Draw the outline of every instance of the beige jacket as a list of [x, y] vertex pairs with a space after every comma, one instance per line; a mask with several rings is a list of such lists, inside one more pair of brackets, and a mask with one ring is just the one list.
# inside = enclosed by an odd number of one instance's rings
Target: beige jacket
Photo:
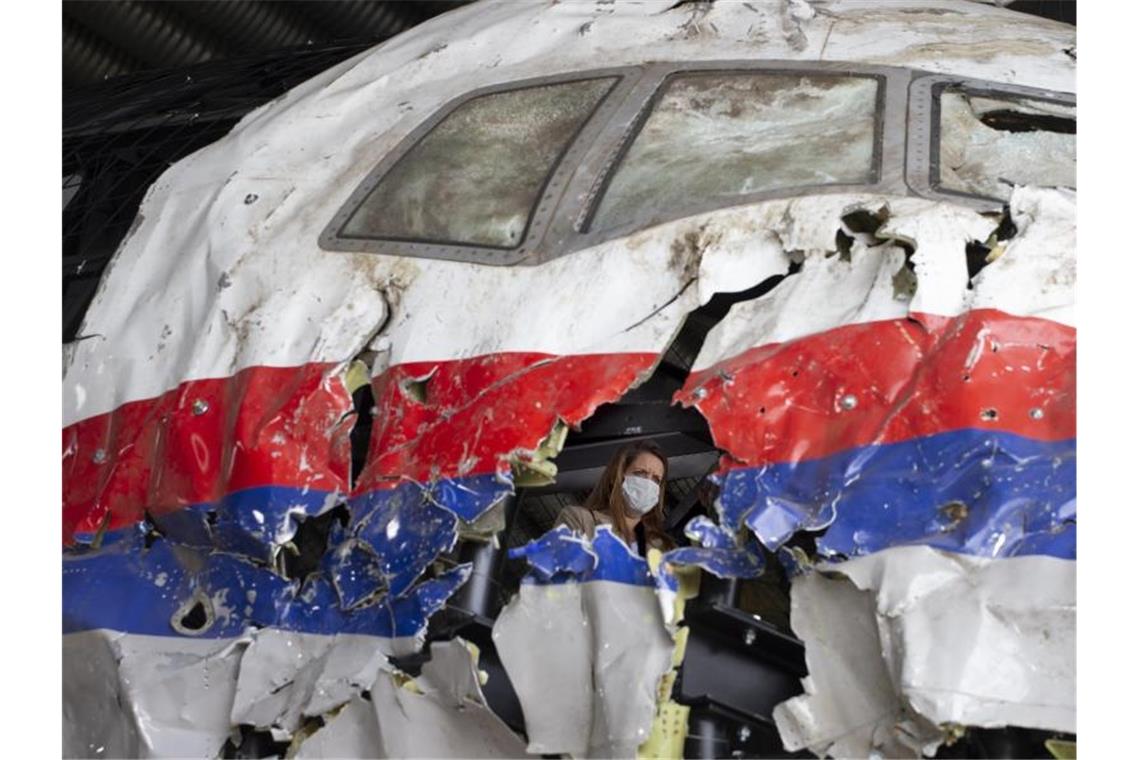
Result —
[[612, 525], [612, 518], [607, 514], [590, 510], [580, 506], [570, 506], [564, 507], [555, 522], [554, 527], [565, 525], [575, 531], [593, 539], [595, 528], [599, 525]]

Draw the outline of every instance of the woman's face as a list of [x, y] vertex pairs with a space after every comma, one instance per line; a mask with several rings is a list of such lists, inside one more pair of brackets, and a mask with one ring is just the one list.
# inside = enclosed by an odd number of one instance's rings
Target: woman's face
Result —
[[652, 480], [661, 486], [664, 476], [665, 469], [663, 463], [657, 456], [645, 451], [640, 451], [629, 463], [624, 474], [639, 476]]

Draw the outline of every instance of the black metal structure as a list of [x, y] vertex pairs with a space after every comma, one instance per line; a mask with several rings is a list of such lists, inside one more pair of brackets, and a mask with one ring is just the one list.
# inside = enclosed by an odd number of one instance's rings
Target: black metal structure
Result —
[[[68, 0], [63, 3], [63, 66], [65, 87], [83, 87], [110, 78], [152, 69], [171, 68], [303, 45], [322, 45], [334, 41], [377, 41], [390, 37], [431, 17], [463, 4], [463, 0], [420, 0], [400, 2], [378, 2], [363, 0], [257, 0], [183, 0], [179, 2], [141, 2], [122, 0]], [[1007, 5], [1009, 9], [1076, 25], [1076, 0], [1015, 0]]]
[[406, 30], [433, 16], [464, 4], [463, 0], [418, 0], [414, 2], [373, 2], [358, 0], [295, 0], [291, 1], [207, 0], [184, 0], [180, 2], [139, 2], [131, 0], [69, 0], [63, 3], [63, 67], [65, 88], [85, 87], [118, 76], [156, 69], [167, 69], [303, 46], [324, 46], [331, 42], [375, 43]]

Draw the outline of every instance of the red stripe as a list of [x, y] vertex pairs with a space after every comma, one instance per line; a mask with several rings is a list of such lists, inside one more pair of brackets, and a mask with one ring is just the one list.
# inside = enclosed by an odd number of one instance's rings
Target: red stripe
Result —
[[[618, 399], [640, 376], [654, 366], [658, 355], [650, 353], [606, 354], [562, 356], [534, 353], [503, 353], [450, 362], [419, 362], [395, 366], [373, 381], [378, 412], [372, 432], [369, 462], [356, 489], [363, 492], [381, 486], [387, 479], [405, 477], [423, 481], [436, 477], [449, 477], [505, 471], [509, 455], [517, 449], [532, 450], [551, 430], [559, 418], [574, 426], [591, 415], [598, 405]], [[431, 376], [422, 386], [424, 401], [416, 400], [406, 388], [409, 380]]]
[[[691, 377], [677, 399], [698, 406], [710, 422], [717, 443], [746, 465], [820, 457], [853, 447], [972, 427], [989, 427], [1042, 440], [1068, 439], [1075, 435], [1075, 330], [1056, 323], [986, 310], [953, 319], [931, 316], [842, 327], [786, 344], [755, 348]], [[188, 382], [156, 399], [127, 403], [112, 412], [73, 424], [63, 431], [64, 536], [96, 530], [108, 512], [112, 530], [140, 521], [146, 508], [157, 514], [215, 500], [240, 489], [270, 485], [341, 491], [347, 489], [352, 404], [332, 364], [313, 364], [295, 368], [252, 367], [228, 378]], [[513, 450], [533, 448], [560, 418], [576, 426], [600, 404], [619, 398], [658, 358], [651, 353], [568, 356], [511, 352], [463, 360], [397, 365], [374, 380], [377, 409], [368, 464], [356, 491], [372, 490], [407, 477], [419, 480], [503, 471]], [[422, 401], [404, 389], [407, 379], [429, 376]], [[988, 338], [970, 370], [966, 362], [984, 329]], [[847, 393], [857, 397], [857, 408], [843, 411], [838, 402]], [[983, 420], [982, 411], [997, 409], [997, 420]], [[699, 386], [708, 395], [699, 400], [692, 394]], [[201, 415], [194, 412], [198, 400], [206, 403]], [[1042, 410], [1042, 420], [1030, 417], [1033, 408]]]
[[65, 543], [77, 531], [95, 531], [109, 512], [109, 528], [115, 529], [141, 521], [145, 509], [159, 515], [187, 505], [215, 501], [225, 494], [256, 486], [275, 485], [330, 491], [347, 487], [350, 457], [348, 433], [354, 420], [351, 399], [331, 364], [311, 364], [300, 367], [250, 367], [229, 378], [189, 381], [157, 398], [127, 403], [112, 412], [78, 422], [63, 430], [63, 526]]
[[[349, 432], [355, 421], [350, 397], [332, 364], [311, 364], [296, 368], [251, 367], [230, 378], [189, 381], [158, 398], [127, 403], [114, 411], [73, 424], [63, 430], [64, 542], [70, 542], [75, 531], [94, 532], [109, 512], [111, 530], [142, 521], [145, 510], [159, 515], [190, 505], [217, 501], [227, 494], [255, 486], [274, 486], [347, 491], [350, 462]], [[417, 480], [494, 472], [507, 467], [507, 456], [516, 449], [531, 449], [546, 436], [559, 418], [577, 425], [600, 404], [616, 399], [657, 360], [654, 354], [608, 354], [573, 356], [517, 353], [491, 355], [455, 361], [417, 363], [394, 366], [374, 381], [377, 409], [369, 460], [356, 491], [387, 487], [408, 476]], [[402, 381], [435, 372], [425, 386], [426, 404], [401, 389]], [[195, 415], [195, 403], [204, 401], [204, 411]]]
[[[676, 398], [687, 406], [695, 405], [708, 420], [717, 446], [730, 452], [735, 467], [818, 458], [859, 446], [893, 442], [964, 428], [996, 429], [1047, 442], [1075, 437], [1076, 330], [1048, 320], [1016, 317], [994, 310], [977, 310], [952, 318], [931, 315], [845, 326], [786, 343], [755, 347], [691, 376]], [[856, 408], [846, 410], [841, 402], [846, 395], [854, 396]], [[997, 419], [989, 419], [987, 409], [996, 411]]]

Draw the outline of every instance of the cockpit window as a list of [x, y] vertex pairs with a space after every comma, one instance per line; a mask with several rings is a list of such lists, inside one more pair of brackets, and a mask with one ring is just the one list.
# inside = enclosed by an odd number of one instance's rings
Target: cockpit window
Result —
[[338, 238], [402, 240], [515, 249], [523, 240], [537, 201], [552, 170], [586, 120], [617, 81], [613, 76], [538, 86], [486, 94], [463, 103], [441, 121], [388, 171], [344, 224]]
[[831, 74], [709, 72], [674, 75], [665, 82], [649, 115], [611, 177], [590, 224], [591, 229], [608, 229], [636, 222], [650, 223], [682, 208], [712, 201], [730, 205], [756, 193], [808, 186], [875, 183], [877, 177], [876, 156], [878, 81], [875, 77]]
[[1076, 115], [1074, 106], [1029, 98], [975, 95], [965, 90], [946, 87], [938, 97], [940, 115], [939, 124], [938, 167], [934, 178], [938, 189], [1008, 200], [1015, 185], [1076, 188]]

